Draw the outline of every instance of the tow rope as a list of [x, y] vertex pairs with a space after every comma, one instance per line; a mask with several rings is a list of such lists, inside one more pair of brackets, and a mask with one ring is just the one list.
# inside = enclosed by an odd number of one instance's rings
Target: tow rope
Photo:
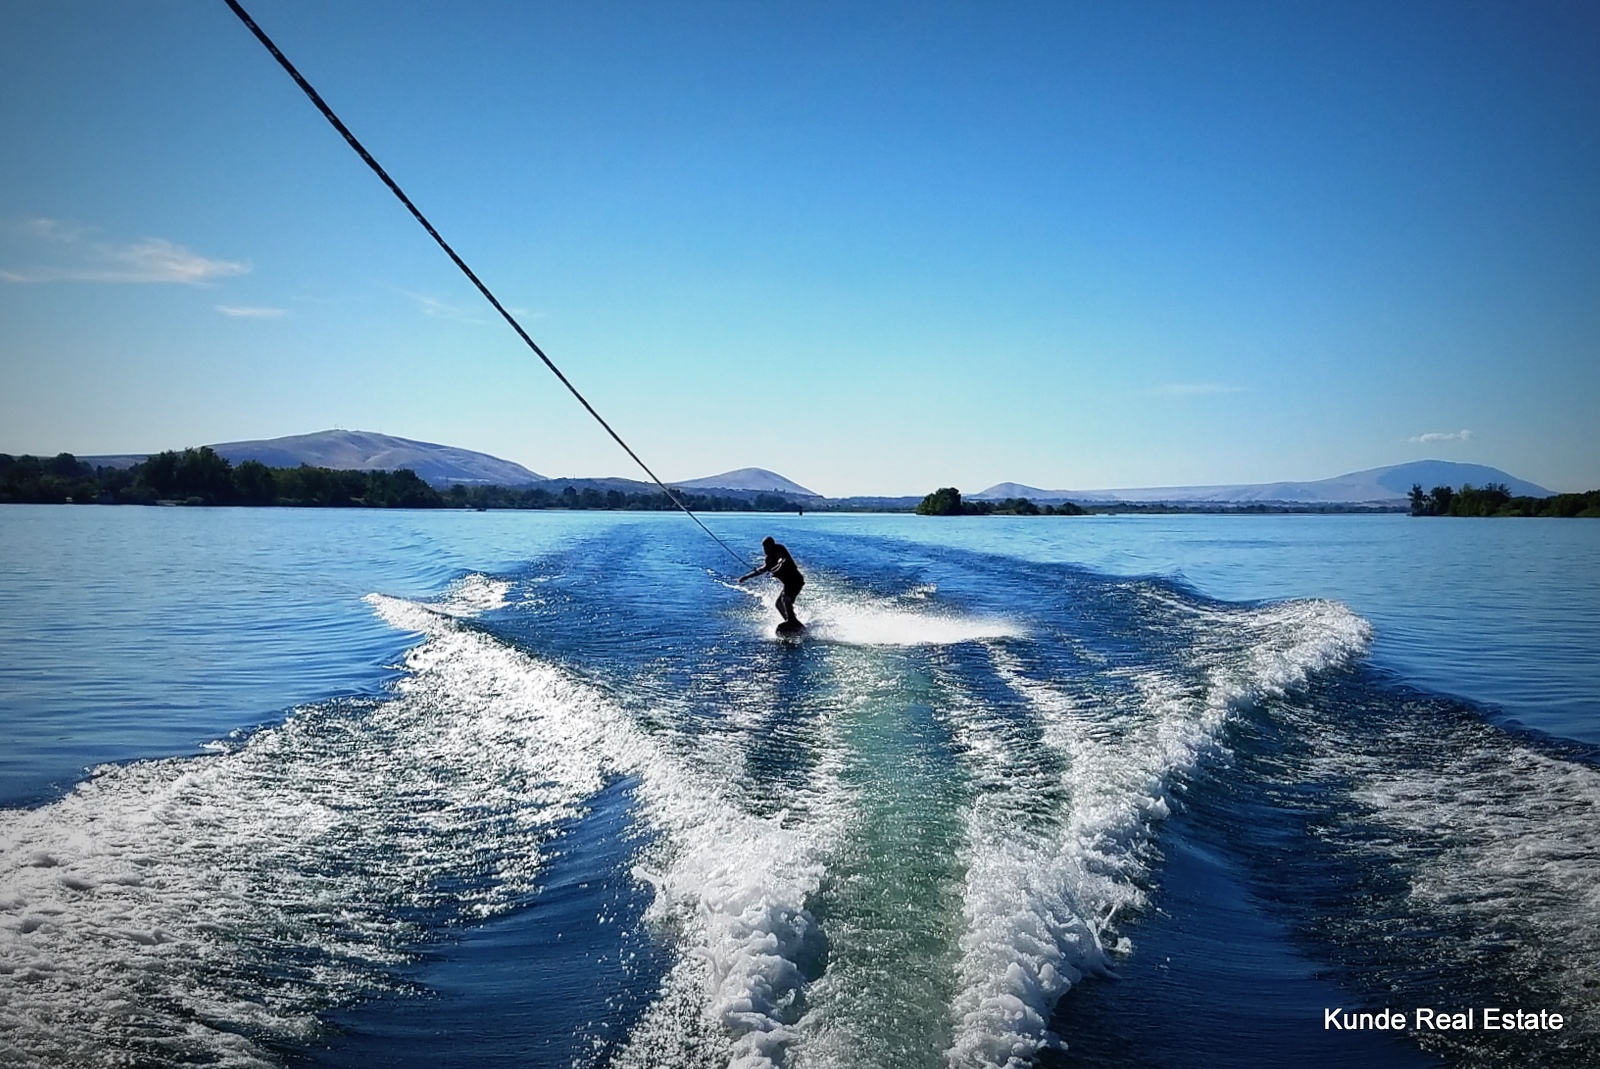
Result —
[[444, 238], [284, 54], [236, 0], [223, 0], [282, 67], [321, 113], [410, 213], [521, 339], [600, 425], [676, 506], [743, 567], [748, 562], [705, 525], [671, 488], [664, 483], [599, 413], [531, 337], [519, 322]]

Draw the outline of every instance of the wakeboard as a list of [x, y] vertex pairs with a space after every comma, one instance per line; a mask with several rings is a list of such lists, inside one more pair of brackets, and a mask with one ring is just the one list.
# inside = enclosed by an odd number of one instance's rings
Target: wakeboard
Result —
[[787, 620], [779, 623], [776, 627], [776, 634], [785, 637], [797, 637], [803, 634], [805, 630], [805, 625], [798, 621], [788, 621]]

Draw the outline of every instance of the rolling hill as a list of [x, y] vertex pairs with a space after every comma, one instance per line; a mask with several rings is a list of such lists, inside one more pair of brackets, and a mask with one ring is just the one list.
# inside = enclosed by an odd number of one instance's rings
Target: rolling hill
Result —
[[[525, 486], [541, 481], [544, 477], [516, 463], [479, 452], [365, 431], [330, 430], [280, 438], [219, 443], [210, 447], [235, 465], [251, 459], [272, 467], [296, 467], [303, 464], [340, 470], [387, 470], [410, 469], [436, 488], [455, 484]], [[127, 467], [146, 459], [147, 453], [81, 458], [93, 465]]]
[[[1052, 490], [1006, 481], [966, 496], [979, 500], [1026, 498], [1036, 502], [1212, 504], [1269, 503], [1351, 505], [1403, 503], [1413, 483], [1425, 488], [1504, 483], [1514, 495], [1550, 497], [1550, 490], [1491, 466], [1436, 460], [1425, 460], [1363, 470], [1321, 480], [1089, 490]], [[211, 447], [235, 464], [251, 459], [278, 468], [303, 464], [345, 470], [412, 470], [436, 488], [454, 485], [499, 485], [521, 488], [537, 486], [557, 492], [567, 487], [629, 493], [652, 492], [653, 483], [622, 477], [549, 478], [516, 463], [476, 451], [364, 431], [332, 430], [277, 438], [220, 443]], [[754, 499], [759, 494], [777, 494], [800, 503], [830, 500], [767, 468], [747, 467], [695, 479], [673, 481], [669, 485], [696, 493]], [[905, 507], [919, 498], [851, 498], [838, 503], [856, 507]], [[81, 457], [92, 465], [127, 467], [144, 460], [147, 454]]]
[[772, 471], [756, 467], [747, 467], [707, 477], [672, 483], [677, 487], [704, 491], [720, 489], [776, 493], [791, 497], [821, 498], [821, 496]]
[[1435, 460], [1425, 460], [1359, 471], [1321, 480], [1299, 482], [1090, 490], [1046, 490], [1011, 482], [1000, 483], [968, 496], [986, 501], [1020, 496], [1038, 502], [1072, 501], [1082, 503], [1110, 502], [1223, 503], [1276, 502], [1318, 504], [1403, 503], [1412, 485], [1419, 483], [1426, 489], [1445, 484], [1455, 489], [1468, 482], [1478, 487], [1491, 482], [1506, 484], [1514, 495], [1549, 497], [1553, 491], [1489, 466]]

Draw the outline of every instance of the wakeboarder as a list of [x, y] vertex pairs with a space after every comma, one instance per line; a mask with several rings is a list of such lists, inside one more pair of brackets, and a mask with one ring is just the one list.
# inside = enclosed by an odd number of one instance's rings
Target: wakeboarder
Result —
[[782, 583], [783, 589], [776, 601], [775, 606], [783, 619], [778, 628], [778, 632], [786, 634], [800, 631], [804, 626], [795, 615], [793, 607], [794, 600], [804, 585], [805, 580], [786, 547], [769, 536], [763, 539], [762, 544], [765, 557], [764, 564], [738, 579], [741, 584], [754, 577], [763, 574], [770, 574]]

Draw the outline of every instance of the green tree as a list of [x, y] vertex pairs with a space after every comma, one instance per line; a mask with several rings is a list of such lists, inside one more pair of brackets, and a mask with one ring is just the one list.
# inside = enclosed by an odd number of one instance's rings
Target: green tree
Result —
[[46, 473], [38, 477], [34, 484], [34, 495], [33, 500], [39, 503], [56, 504], [65, 503], [70, 495], [71, 488], [69, 483], [59, 475]]
[[179, 455], [176, 451], [164, 451], [147, 458], [135, 467], [136, 481], [152, 490], [157, 498], [171, 498], [175, 496], [178, 483], [177, 474]]
[[263, 506], [276, 504], [278, 496], [277, 483], [272, 469], [256, 460], [245, 460], [234, 470], [233, 476], [235, 499], [240, 505]]
[[[363, 473], [345, 473], [304, 464], [296, 468], [279, 470], [280, 493], [284, 503], [317, 507], [347, 507], [355, 504], [354, 498], [366, 491], [366, 480]], [[354, 474], [360, 477], [360, 485], [352, 489], [342, 477], [347, 474]]]
[[914, 512], [919, 515], [932, 515], [943, 516], [960, 515], [964, 509], [960, 491], [953, 487], [943, 487], [929, 494], [917, 505]]
[[231, 463], [206, 445], [197, 449], [185, 449], [179, 459], [178, 476], [183, 495], [190, 498], [198, 497], [207, 505], [231, 504], [234, 498]]
[[367, 473], [367, 488], [363, 496], [363, 503], [367, 505], [395, 508], [434, 508], [443, 506], [445, 502], [443, 497], [410, 469], [400, 469], [393, 472], [376, 471]]
[[201, 503], [211, 505], [232, 503], [235, 497], [231, 464], [208, 446], [197, 449], [186, 449], [181, 452], [167, 451], [155, 455], [135, 467], [135, 481], [149, 487], [157, 498], [173, 500], [198, 499]]
[[1506, 485], [1492, 483], [1478, 489], [1469, 484], [1464, 484], [1443, 512], [1447, 515], [1485, 517], [1495, 515], [1510, 502], [1511, 496]]
[[71, 480], [94, 474], [88, 464], [78, 461], [73, 454], [63, 452], [45, 462], [42, 466], [44, 471], [48, 474]]

